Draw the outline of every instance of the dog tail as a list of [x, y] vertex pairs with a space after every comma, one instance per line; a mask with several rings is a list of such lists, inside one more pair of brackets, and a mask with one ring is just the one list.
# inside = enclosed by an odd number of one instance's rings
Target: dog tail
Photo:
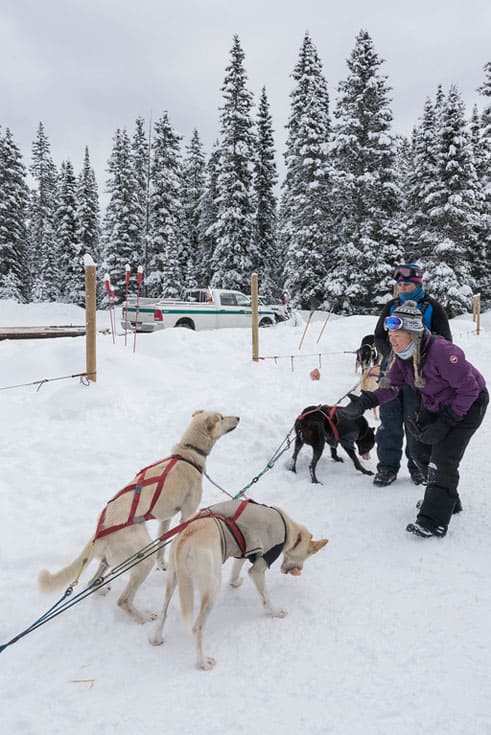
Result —
[[59, 571], [53, 574], [47, 570], [43, 570], [39, 573], [38, 582], [40, 588], [42, 592], [48, 592], [77, 580], [83, 570], [92, 558], [94, 546], [92, 538], [84, 548], [80, 555], [70, 564]]
[[194, 587], [192, 578], [184, 569], [180, 568], [176, 571], [177, 576], [179, 595], [182, 614], [185, 624], [191, 630], [193, 626], [194, 610]]

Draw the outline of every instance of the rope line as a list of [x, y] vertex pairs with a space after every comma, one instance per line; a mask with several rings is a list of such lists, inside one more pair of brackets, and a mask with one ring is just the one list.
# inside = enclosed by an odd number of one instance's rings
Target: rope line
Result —
[[40, 390], [40, 389], [45, 383], [58, 381], [60, 380], [76, 378], [76, 377], [85, 378], [86, 380], [81, 380], [85, 385], [89, 385], [88, 377], [91, 375], [95, 375], [95, 372], [84, 372], [80, 373], [74, 374], [53, 378], [46, 378], [39, 380], [26, 383], [13, 385], [4, 387], [0, 387], [0, 391], [29, 386], [37, 385], [38, 387], [36, 392]]

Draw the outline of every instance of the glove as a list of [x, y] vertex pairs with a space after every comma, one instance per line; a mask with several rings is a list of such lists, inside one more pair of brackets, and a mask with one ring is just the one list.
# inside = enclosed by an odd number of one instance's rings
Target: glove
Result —
[[365, 411], [378, 405], [379, 405], [379, 400], [372, 391], [362, 391], [361, 395], [357, 396], [351, 393], [347, 395], [350, 399], [350, 403], [345, 407], [341, 408], [348, 417], [353, 419], [361, 417]]
[[409, 419], [407, 423], [410, 431], [419, 442], [430, 445], [437, 444], [444, 440], [448, 433], [462, 418], [454, 413], [449, 407], [445, 407], [434, 421], [422, 427], [416, 418]]

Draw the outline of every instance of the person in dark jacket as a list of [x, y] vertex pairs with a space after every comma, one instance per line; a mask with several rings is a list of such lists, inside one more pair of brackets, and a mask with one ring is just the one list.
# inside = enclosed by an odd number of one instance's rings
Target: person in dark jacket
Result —
[[[396, 267], [394, 274], [398, 289], [398, 296], [386, 304], [377, 323], [374, 335], [377, 352], [383, 356], [381, 370], [383, 375], [392, 351], [387, 332], [384, 328], [384, 320], [400, 305], [406, 303], [409, 299], [415, 302], [423, 314], [424, 326], [434, 334], [439, 335], [451, 342], [452, 338], [448, 319], [444, 309], [438, 301], [427, 294], [424, 288], [422, 268], [413, 262]], [[376, 474], [373, 481], [377, 486], [387, 486], [396, 480], [401, 463], [405, 429], [407, 438], [407, 420], [416, 410], [416, 395], [408, 384], [401, 389], [396, 399], [380, 408], [380, 424], [376, 436], [378, 461]], [[406, 454], [408, 461], [408, 470], [412, 481], [417, 485], [422, 483], [423, 479], [416, 464], [410, 455], [408, 441], [406, 441]]]
[[407, 526], [406, 530], [420, 537], [445, 536], [452, 514], [462, 509], [458, 492], [459, 465], [469, 441], [483, 420], [489, 400], [484, 377], [466, 358], [462, 349], [441, 337], [434, 336], [424, 327], [423, 316], [414, 302], [408, 300], [385, 319], [385, 325], [393, 351], [393, 356], [386, 374], [375, 391], [365, 392], [360, 396], [350, 395], [350, 404], [343, 410], [350, 416], [357, 417], [370, 408], [395, 401], [403, 386], [408, 385], [418, 394], [418, 407], [413, 417], [408, 421], [410, 453], [428, 483], [415, 523]]

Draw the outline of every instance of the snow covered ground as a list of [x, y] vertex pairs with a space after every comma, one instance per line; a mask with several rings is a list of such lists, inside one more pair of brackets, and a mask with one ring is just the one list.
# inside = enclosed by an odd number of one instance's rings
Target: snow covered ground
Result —
[[[195, 670], [193, 642], [180, 617], [176, 596], [171, 605], [164, 647], [151, 647], [146, 640], [152, 625], [138, 626], [114, 605], [124, 580], [118, 579], [106, 599], [94, 595], [6, 649], [0, 656], [0, 699], [3, 732], [12, 735], [102, 735], [164, 732], [169, 735], [236, 733], [331, 735], [490, 735], [491, 731], [491, 564], [491, 502], [488, 457], [491, 414], [467, 450], [462, 466], [460, 491], [465, 511], [453, 519], [447, 538], [422, 541], [405, 533], [404, 526], [415, 518], [415, 504], [422, 491], [411, 484], [405, 466], [394, 485], [381, 489], [355, 470], [346, 456], [344, 464], [332, 463], [326, 451], [317, 468], [322, 485], [311, 485], [308, 477], [309, 447], [300, 454], [296, 476], [286, 469], [291, 450], [254, 486], [252, 496], [262, 502], [279, 505], [319, 537], [328, 536], [329, 545], [306, 563], [302, 577], [281, 576], [277, 563], [267, 575], [272, 599], [290, 611], [285, 619], [266, 618], [248, 579], [237, 591], [224, 584], [206, 631], [206, 650], [218, 660], [212, 672]], [[208, 474], [234, 494], [260, 472], [290, 429], [297, 414], [308, 404], [336, 402], [356, 381], [353, 353], [364, 334], [373, 331], [373, 317], [331, 318], [318, 345], [321, 322], [312, 323], [300, 353], [297, 349], [304, 326], [290, 322], [260, 333], [261, 355], [298, 355], [292, 372], [289, 358], [251, 363], [249, 330], [202, 332], [175, 330], [137, 337], [135, 354], [132, 340], [97, 335], [98, 380], [90, 388], [73, 379], [1, 391], [0, 553], [1, 565], [0, 642], [6, 642], [39, 617], [56, 599], [38, 593], [36, 579], [40, 568], [57, 569], [76, 556], [90, 537], [102, 506], [141, 468], [168, 455], [196, 408], [214, 409], [242, 417], [238, 429], [218, 442], [207, 463]], [[84, 371], [85, 338], [0, 342], [0, 388]], [[83, 310], [63, 305], [22, 305], [0, 303], [0, 325], [84, 324]], [[491, 375], [491, 312], [482, 316], [483, 335], [475, 336], [470, 315], [452, 321], [455, 340], [490, 381]], [[136, 599], [146, 609], [160, 609], [165, 574], [154, 570]], [[226, 498], [205, 479], [203, 506]], [[318, 352], [324, 353], [319, 382], [309, 379]], [[98, 327], [109, 326], [107, 314], [99, 314]], [[375, 469], [375, 453], [368, 464]]]

